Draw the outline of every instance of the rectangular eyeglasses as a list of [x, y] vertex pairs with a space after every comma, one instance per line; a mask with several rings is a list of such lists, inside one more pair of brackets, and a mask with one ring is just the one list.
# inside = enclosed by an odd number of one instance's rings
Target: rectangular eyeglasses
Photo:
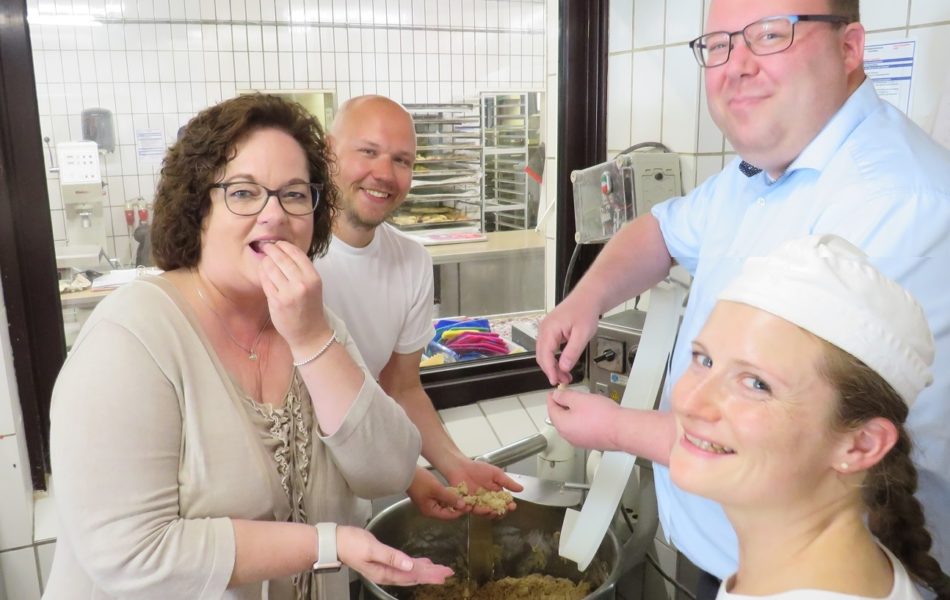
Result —
[[240, 216], [253, 216], [262, 212], [271, 196], [275, 196], [283, 210], [288, 214], [294, 216], [303, 216], [313, 213], [318, 205], [323, 185], [318, 183], [294, 183], [286, 185], [277, 190], [272, 190], [253, 182], [236, 181], [214, 184], [210, 187], [224, 190], [225, 205], [233, 213]]
[[733, 46], [732, 38], [741, 33], [746, 45], [753, 54], [761, 56], [779, 53], [786, 50], [793, 44], [795, 25], [800, 22], [824, 22], [838, 24], [844, 24], [849, 22], [848, 18], [838, 15], [786, 15], [768, 17], [749, 24], [739, 31], [729, 32], [722, 31], [709, 33], [692, 40], [689, 44], [698, 63], [705, 68], [721, 66], [729, 60]]

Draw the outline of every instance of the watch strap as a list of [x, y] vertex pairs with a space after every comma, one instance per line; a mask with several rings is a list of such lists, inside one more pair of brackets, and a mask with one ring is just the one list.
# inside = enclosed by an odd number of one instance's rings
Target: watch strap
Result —
[[330, 522], [322, 522], [315, 525], [318, 534], [317, 545], [317, 560], [313, 565], [313, 570], [321, 572], [334, 572], [340, 570], [342, 564], [339, 560], [337, 554], [337, 524]]

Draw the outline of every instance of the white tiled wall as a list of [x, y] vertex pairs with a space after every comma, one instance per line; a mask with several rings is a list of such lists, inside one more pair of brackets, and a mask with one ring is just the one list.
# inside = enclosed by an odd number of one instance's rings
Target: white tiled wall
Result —
[[[125, 264], [129, 259], [129, 241], [123, 211], [126, 202], [137, 198], [152, 199], [159, 166], [136, 157], [135, 132], [144, 129], [161, 129], [166, 144], [173, 142], [178, 129], [196, 112], [244, 89], [335, 89], [338, 102], [363, 93], [381, 93], [404, 103], [475, 101], [479, 90], [545, 89], [545, 0], [285, 0], [274, 3], [263, 0], [129, 0], [120, 4], [98, 0], [29, 0], [28, 8], [42, 132], [52, 144], [81, 139], [81, 110], [98, 106], [114, 112], [117, 149], [104, 157], [103, 171], [108, 197], [107, 248]], [[57, 176], [48, 177], [55, 240], [65, 242], [66, 230]]]

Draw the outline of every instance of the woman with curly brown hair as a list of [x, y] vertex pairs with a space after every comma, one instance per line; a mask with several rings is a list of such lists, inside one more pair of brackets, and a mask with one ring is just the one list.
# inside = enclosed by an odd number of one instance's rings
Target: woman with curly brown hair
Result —
[[226, 101], [195, 116], [166, 156], [156, 196], [152, 240], [154, 260], [165, 273], [131, 283], [104, 299], [84, 326], [56, 382], [51, 410], [51, 456], [62, 530], [46, 595], [50, 598], [261, 598], [266, 585], [267, 598], [345, 599], [349, 583], [340, 562], [377, 581], [399, 584], [442, 581], [452, 571], [423, 559], [411, 559], [350, 524], [355, 496], [370, 498], [403, 492], [411, 481], [420, 447], [419, 434], [404, 413], [368, 374], [341, 321], [323, 308], [321, 281], [310, 260], [327, 247], [337, 194], [330, 180], [331, 157], [320, 125], [301, 106], [259, 93]]

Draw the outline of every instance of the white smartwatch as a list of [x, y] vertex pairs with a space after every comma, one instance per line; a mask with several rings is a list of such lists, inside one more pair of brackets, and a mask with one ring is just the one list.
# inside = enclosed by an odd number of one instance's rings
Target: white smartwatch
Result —
[[342, 567], [342, 562], [338, 561], [336, 535], [337, 523], [323, 522], [315, 525], [318, 534], [317, 547], [317, 560], [312, 567], [313, 571], [317, 573], [334, 573], [339, 571]]

